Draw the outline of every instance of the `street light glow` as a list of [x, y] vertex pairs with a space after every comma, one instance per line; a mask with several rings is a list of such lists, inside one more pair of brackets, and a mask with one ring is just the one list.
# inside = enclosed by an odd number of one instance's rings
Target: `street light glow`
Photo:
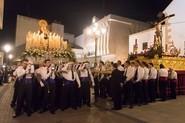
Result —
[[94, 16], [92, 20], [93, 25], [95, 22], [96, 24], [96, 17]]
[[7, 44], [6, 45], [5, 44], [3, 48], [6, 53], [10, 52], [12, 49], [11, 45]]
[[12, 53], [11, 55], [10, 53], [8, 56], [9, 59], [12, 59], [13, 57]]

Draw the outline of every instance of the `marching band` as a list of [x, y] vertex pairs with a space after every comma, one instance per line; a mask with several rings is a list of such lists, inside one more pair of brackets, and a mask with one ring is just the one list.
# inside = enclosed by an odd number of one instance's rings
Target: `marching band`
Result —
[[[95, 98], [95, 103], [99, 101], [98, 98], [105, 98], [110, 97], [113, 102], [113, 110], [121, 110], [123, 105], [128, 106], [132, 108], [136, 105], [140, 106], [145, 105], [149, 103], [154, 102], [158, 99], [162, 101], [169, 99], [176, 99], [176, 89], [177, 73], [171, 68], [167, 69], [163, 64], [160, 64], [160, 68], [161, 69], [157, 70], [152, 63], [147, 63], [143, 61], [126, 61], [123, 65], [120, 60], [116, 63], [110, 63], [112, 62], [105, 63], [101, 60], [99, 64], [95, 64], [92, 68], [89, 62], [76, 63], [74, 62], [63, 63], [59, 65], [53, 64], [51, 60], [47, 59], [41, 64], [39, 66], [34, 64], [26, 59], [23, 59], [17, 66], [13, 74], [16, 78], [14, 89], [14, 94], [12, 100], [11, 105], [15, 110], [15, 114], [12, 116], [15, 118], [19, 116], [25, 112], [29, 116], [31, 116], [33, 112], [43, 113], [49, 110], [51, 114], [55, 114], [56, 109], [60, 109], [63, 111], [69, 108], [73, 108], [75, 110], [85, 105], [91, 107], [92, 100], [91, 99], [92, 94], [91, 92], [93, 87]], [[167, 90], [170, 90], [170, 94], [168, 94]]]

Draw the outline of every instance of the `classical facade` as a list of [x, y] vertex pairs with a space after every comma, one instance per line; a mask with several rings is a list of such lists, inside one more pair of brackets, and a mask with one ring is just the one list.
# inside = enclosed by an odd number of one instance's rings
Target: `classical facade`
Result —
[[92, 25], [83, 30], [83, 34], [82, 34], [77, 37], [76, 38], [75, 43], [83, 47], [84, 57], [94, 57], [95, 53], [95, 38], [97, 38], [97, 55], [100, 59], [105, 60], [111, 60], [109, 61], [116, 60], [120, 60], [124, 61], [126, 60], [128, 56], [129, 40], [129, 35], [143, 30], [149, 28], [150, 26], [149, 24], [139, 21], [115, 15], [109, 14], [111, 15], [108, 15], [98, 21], [97, 22], [98, 26], [99, 26], [105, 29], [105, 33], [103, 33], [97, 37], [92, 36], [87, 34], [87, 29], [91, 27]]

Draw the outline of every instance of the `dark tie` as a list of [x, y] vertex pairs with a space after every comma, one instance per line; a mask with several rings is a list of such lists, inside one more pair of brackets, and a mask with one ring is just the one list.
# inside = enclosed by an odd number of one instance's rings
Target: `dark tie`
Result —
[[135, 73], [134, 80], [137, 80], [138, 72], [138, 68], [137, 68]]
[[71, 70], [72, 74], [72, 79], [74, 79], [74, 74], [73, 70]]

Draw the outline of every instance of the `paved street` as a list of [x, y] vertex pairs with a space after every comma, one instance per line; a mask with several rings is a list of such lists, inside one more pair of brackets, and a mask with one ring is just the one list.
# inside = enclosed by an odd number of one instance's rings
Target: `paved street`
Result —
[[0, 123], [122, 123], [120, 122], [129, 123], [180, 123], [184, 123], [185, 121], [185, 116], [184, 118], [185, 110], [185, 97], [183, 96], [178, 97], [178, 99], [165, 102], [158, 102], [144, 106], [140, 107], [136, 107], [133, 109], [123, 108], [123, 110], [119, 111], [111, 111], [110, 108], [110, 102], [107, 102], [102, 100], [101, 103], [97, 104], [90, 109], [86, 107], [83, 107], [83, 108], [76, 111], [71, 109], [67, 110], [63, 112], [59, 110], [57, 111], [55, 115], [51, 115], [51, 114], [47, 112], [43, 114], [34, 113], [30, 118], [25, 115], [15, 119], [12, 118], [13, 111], [10, 107], [10, 100], [12, 96], [13, 90], [12, 84], [9, 84], [2, 87], [0, 87]]

